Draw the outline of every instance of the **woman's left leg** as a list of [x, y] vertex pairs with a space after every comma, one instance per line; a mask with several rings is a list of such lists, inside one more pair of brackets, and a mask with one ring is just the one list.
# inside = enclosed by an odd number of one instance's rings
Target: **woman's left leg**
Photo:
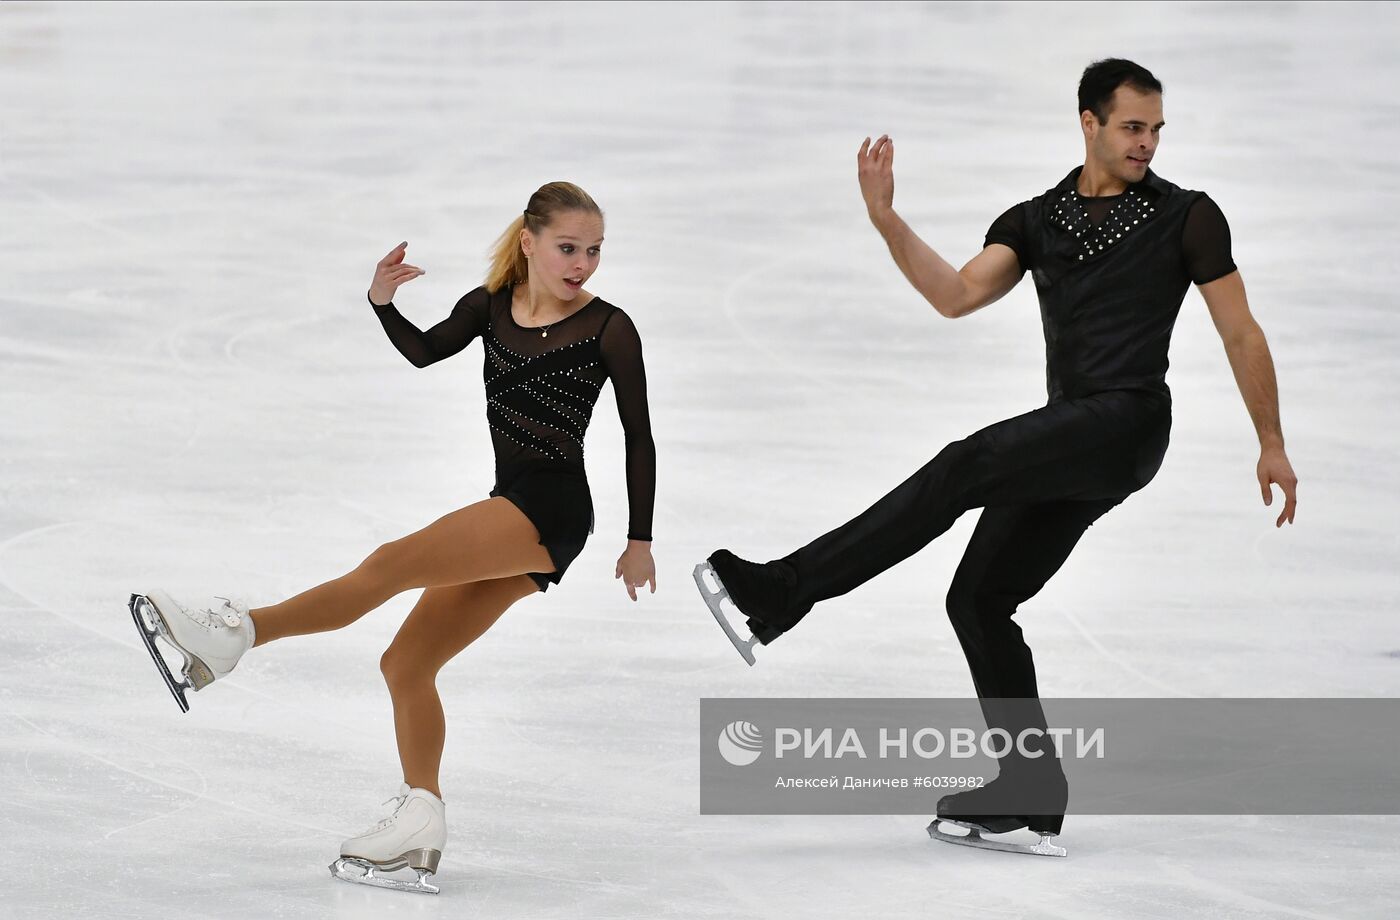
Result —
[[426, 589], [382, 657], [380, 666], [393, 701], [396, 737], [405, 781], [410, 787], [423, 788], [442, 798], [437, 780], [445, 736], [445, 718], [436, 686], [436, 676], [443, 666], [486, 631], [515, 602], [539, 590], [535, 582], [526, 575]]
[[295, 596], [279, 604], [250, 611], [255, 627], [255, 645], [260, 646], [279, 638], [342, 628], [401, 592], [414, 588], [429, 588], [506, 578], [533, 572], [548, 573], [556, 569], [531, 520], [510, 501], [500, 496], [481, 501], [445, 515], [421, 530], [379, 547], [350, 573]]

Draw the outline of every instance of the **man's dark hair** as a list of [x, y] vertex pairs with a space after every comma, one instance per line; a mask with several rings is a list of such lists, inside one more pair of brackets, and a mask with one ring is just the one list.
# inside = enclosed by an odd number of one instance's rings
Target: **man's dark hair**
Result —
[[1078, 112], [1091, 111], [1101, 125], [1107, 124], [1112, 98], [1118, 86], [1127, 85], [1141, 92], [1163, 92], [1162, 85], [1148, 70], [1133, 62], [1125, 59], [1111, 58], [1093, 62], [1083, 73], [1078, 90]]

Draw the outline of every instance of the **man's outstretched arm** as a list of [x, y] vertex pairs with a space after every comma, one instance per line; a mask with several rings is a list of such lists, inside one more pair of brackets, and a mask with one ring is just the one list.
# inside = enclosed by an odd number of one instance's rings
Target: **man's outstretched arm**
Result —
[[859, 181], [870, 219], [884, 239], [896, 264], [917, 291], [943, 316], [954, 318], [965, 315], [998, 300], [1013, 288], [1023, 274], [1015, 251], [1002, 243], [989, 245], [960, 270], [956, 269], [915, 234], [893, 208], [893, 141], [885, 135], [872, 145], [867, 137], [857, 155]]
[[1276, 378], [1270, 351], [1264, 333], [1249, 311], [1244, 285], [1240, 272], [1236, 271], [1199, 287], [1224, 346], [1238, 386], [1257, 433], [1262, 453], [1256, 470], [1265, 505], [1270, 505], [1272, 500], [1271, 483], [1278, 483], [1285, 496], [1285, 505], [1275, 524], [1280, 528], [1285, 520], [1292, 524], [1295, 515], [1297, 478], [1286, 455], [1280, 421]]

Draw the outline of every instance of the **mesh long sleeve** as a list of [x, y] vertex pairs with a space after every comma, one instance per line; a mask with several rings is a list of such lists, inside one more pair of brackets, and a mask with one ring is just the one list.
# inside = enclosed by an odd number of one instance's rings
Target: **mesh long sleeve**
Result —
[[655, 486], [656, 451], [650, 425], [645, 373], [640, 337], [630, 317], [618, 309], [607, 321], [601, 337], [601, 352], [604, 365], [612, 382], [619, 415], [625, 438], [627, 492], [629, 501], [629, 539], [651, 541]]
[[416, 367], [422, 368], [458, 353], [485, 331], [489, 322], [488, 306], [489, 298], [484, 288], [477, 288], [460, 298], [448, 317], [425, 331], [419, 329], [399, 312], [393, 303], [382, 305], [371, 304], [391, 342]]

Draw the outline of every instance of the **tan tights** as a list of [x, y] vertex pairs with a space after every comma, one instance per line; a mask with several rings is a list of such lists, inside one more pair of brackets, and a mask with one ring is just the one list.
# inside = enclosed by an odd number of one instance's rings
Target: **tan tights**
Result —
[[494, 497], [450, 513], [417, 532], [379, 547], [352, 571], [273, 606], [252, 609], [257, 647], [279, 638], [337, 629], [348, 625], [397, 594], [417, 587], [425, 589], [380, 661], [393, 703], [396, 734], [405, 783], [441, 795], [438, 774], [445, 734], [445, 719], [434, 682], [444, 664], [482, 634], [515, 602], [539, 589], [526, 572], [552, 573], [554, 565], [529, 519], [506, 498]]

